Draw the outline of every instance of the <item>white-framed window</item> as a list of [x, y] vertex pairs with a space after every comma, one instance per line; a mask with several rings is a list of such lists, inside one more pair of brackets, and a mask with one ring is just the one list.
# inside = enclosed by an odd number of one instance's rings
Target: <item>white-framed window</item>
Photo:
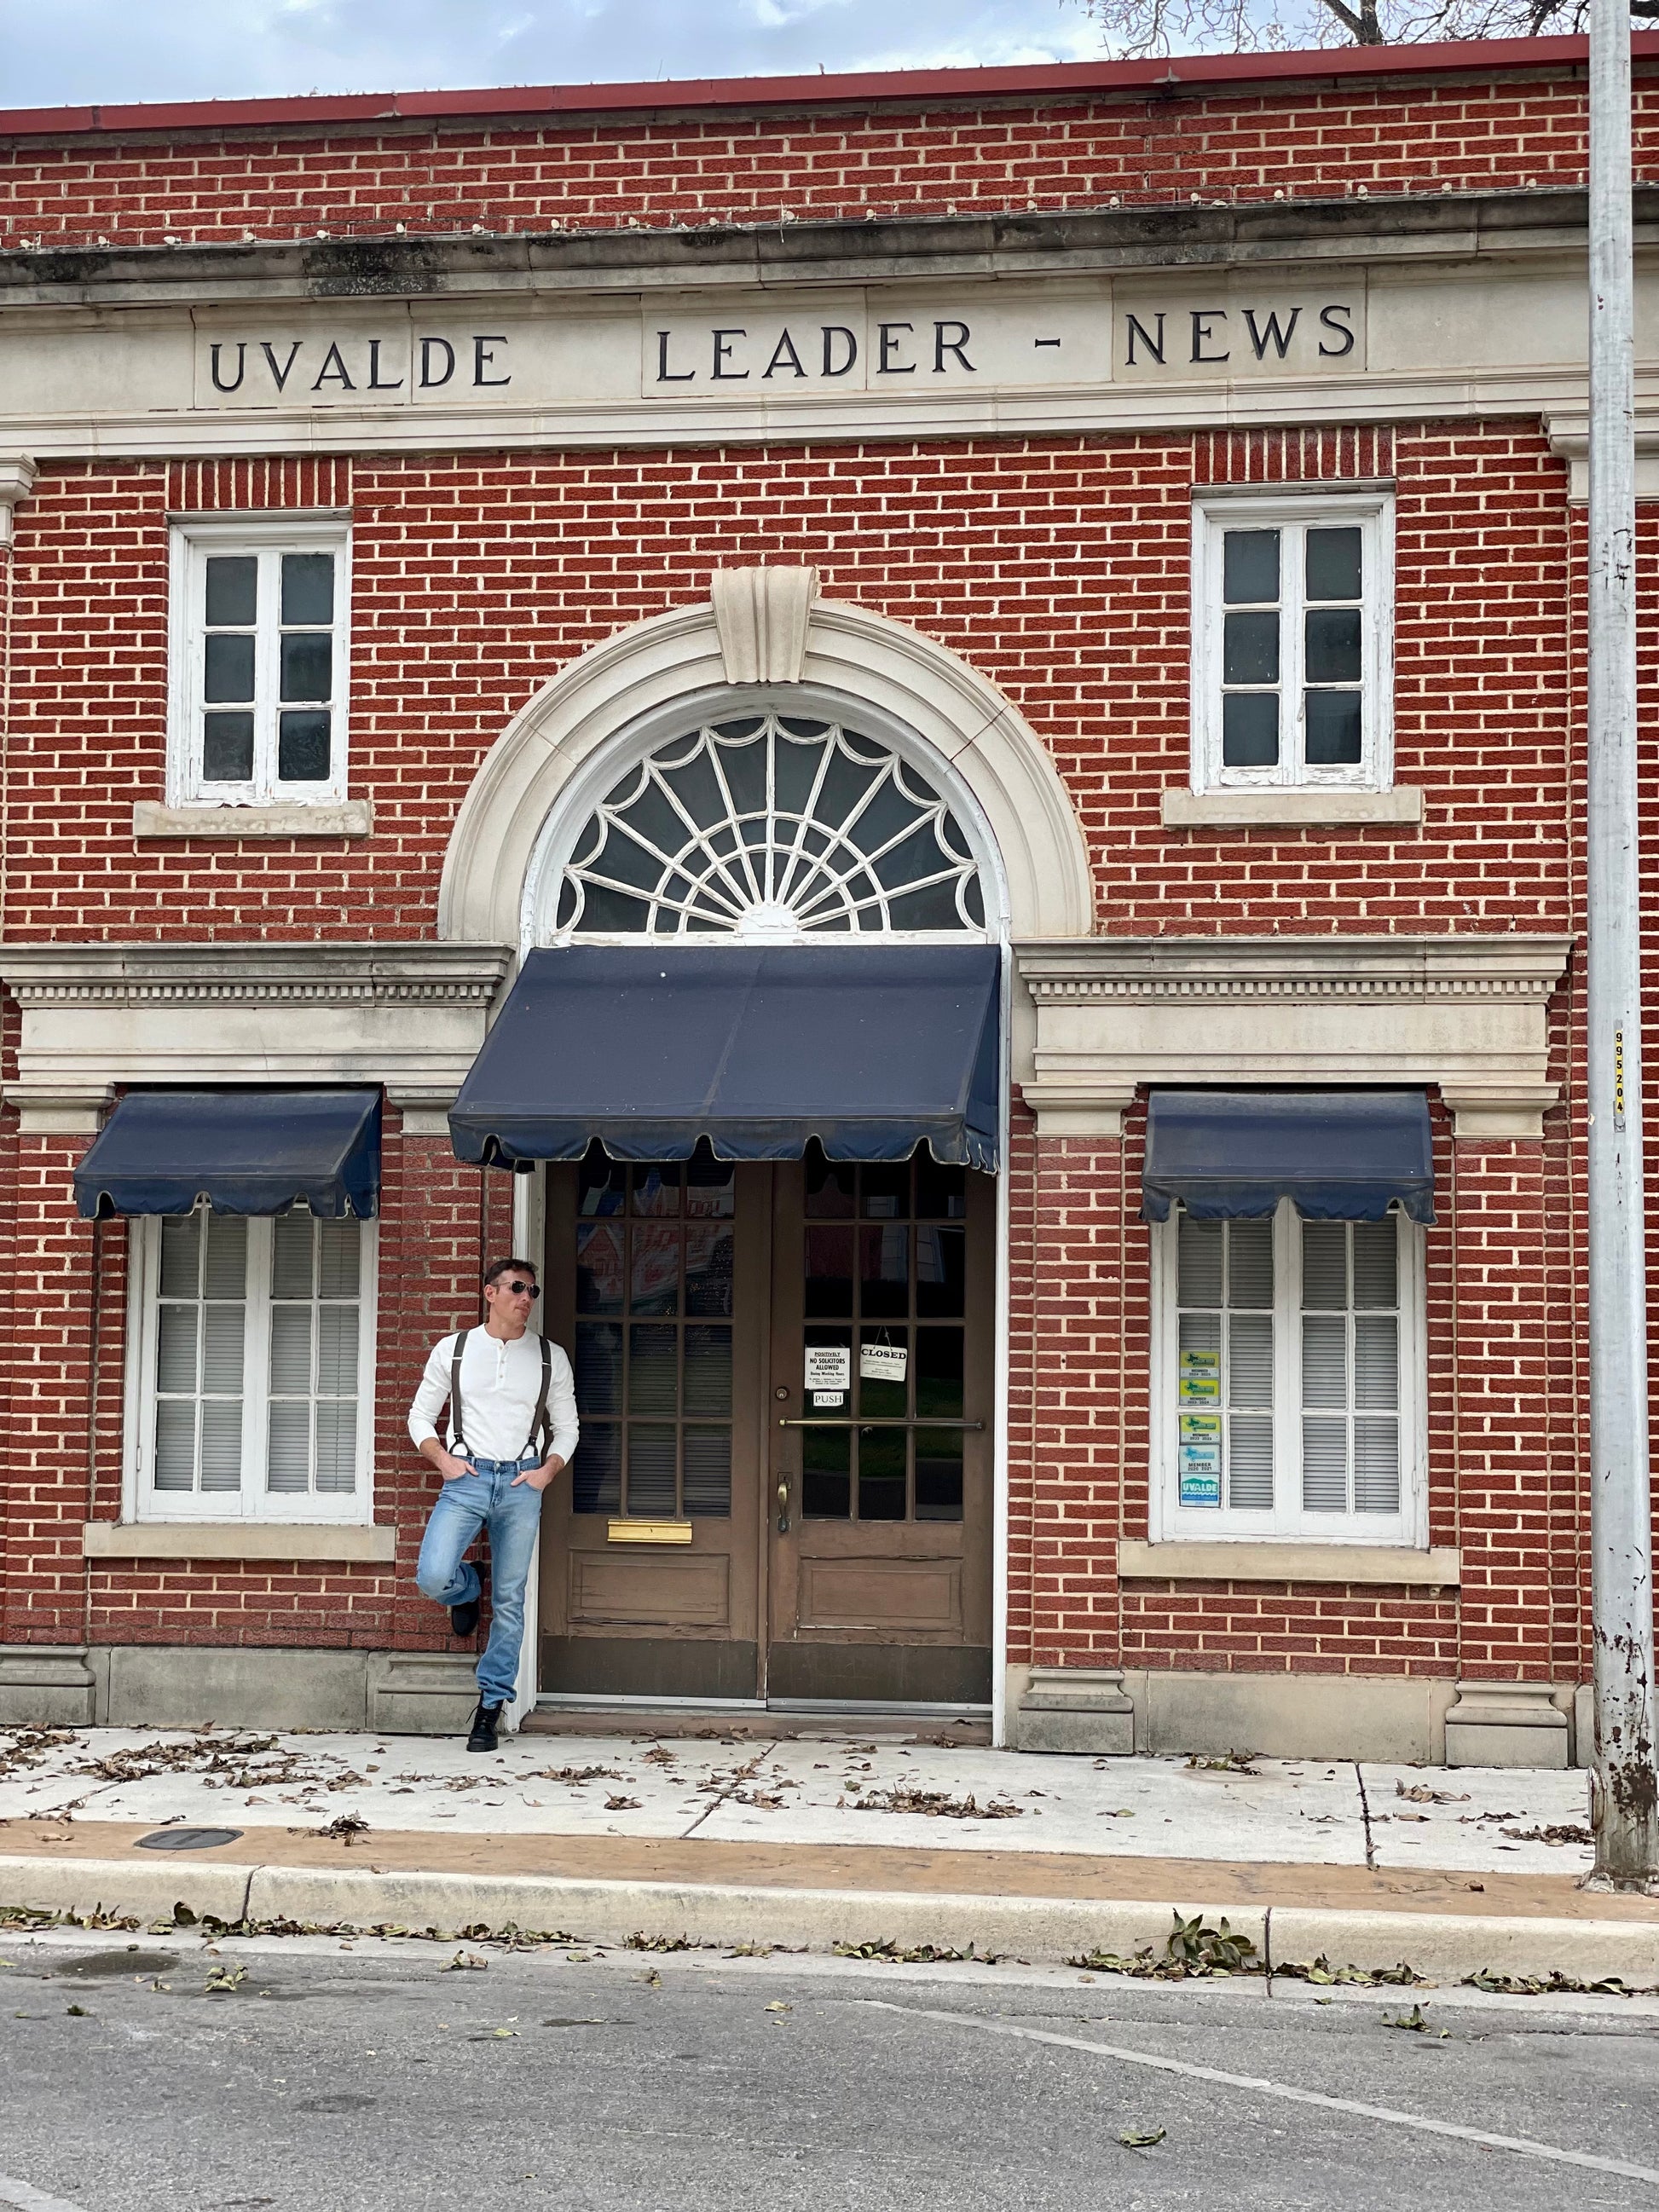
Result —
[[131, 1224], [132, 1320], [128, 1378], [128, 1462], [131, 1517], [141, 1519], [368, 1522], [371, 1510], [376, 1223], [317, 1219], [303, 1206], [266, 1219], [223, 1215], [201, 1204], [189, 1215], [140, 1218]]
[[1247, 495], [1229, 491], [1196, 496], [1194, 503], [1192, 783], [1195, 793], [1229, 788], [1347, 787], [1382, 790], [1392, 786], [1393, 493], [1388, 491], [1281, 490]]
[[173, 531], [168, 770], [168, 799], [173, 805], [325, 803], [346, 798], [349, 544], [346, 523], [301, 514], [239, 515], [175, 522]]
[[1269, 1539], [1424, 1546], [1426, 1540], [1423, 1233], [1396, 1209], [1377, 1223], [1304, 1221], [1287, 1198], [1270, 1219], [1199, 1221], [1179, 1207], [1153, 1230], [1153, 1533], [1156, 1539]]

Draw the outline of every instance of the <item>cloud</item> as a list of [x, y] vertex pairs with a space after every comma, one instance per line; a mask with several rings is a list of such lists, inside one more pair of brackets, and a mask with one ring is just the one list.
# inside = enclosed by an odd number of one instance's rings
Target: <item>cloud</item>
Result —
[[7, 106], [212, 98], [521, 83], [606, 82], [934, 66], [992, 65], [1091, 58], [1103, 46], [1081, 0], [910, 0], [899, 10], [888, 0], [221, 0], [211, 8], [185, 0], [0, 0], [0, 48], [6, 55], [3, 98]]

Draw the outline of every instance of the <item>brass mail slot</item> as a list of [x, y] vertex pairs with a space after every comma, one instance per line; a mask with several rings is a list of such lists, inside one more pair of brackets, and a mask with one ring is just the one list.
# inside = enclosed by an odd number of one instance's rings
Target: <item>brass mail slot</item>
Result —
[[650, 1520], [640, 1518], [613, 1518], [608, 1522], [608, 1541], [612, 1544], [664, 1546], [689, 1545], [693, 1541], [693, 1527], [690, 1520]]

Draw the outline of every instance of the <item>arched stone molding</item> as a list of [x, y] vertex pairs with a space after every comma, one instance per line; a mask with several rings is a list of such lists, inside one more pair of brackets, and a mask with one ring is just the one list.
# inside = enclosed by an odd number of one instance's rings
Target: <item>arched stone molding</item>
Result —
[[[1001, 692], [956, 653], [915, 629], [850, 604], [811, 599], [799, 681], [870, 703], [906, 726], [948, 762], [977, 802], [997, 846], [1014, 937], [1086, 938], [1093, 924], [1093, 891], [1086, 844], [1060, 775], [1036, 735]], [[567, 665], [516, 716], [482, 763], [455, 822], [441, 883], [438, 927], [441, 939], [515, 945], [520, 942], [523, 894], [539, 834], [566, 787], [601, 745], [620, 731], [678, 699], [712, 695], [728, 685], [728, 663], [712, 600], [631, 625]]]

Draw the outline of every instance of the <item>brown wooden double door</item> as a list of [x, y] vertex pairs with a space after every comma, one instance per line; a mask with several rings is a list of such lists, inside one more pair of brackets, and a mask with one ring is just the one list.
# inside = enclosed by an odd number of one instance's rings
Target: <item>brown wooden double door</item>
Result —
[[801, 1163], [731, 1165], [702, 1152], [688, 1163], [614, 1164], [596, 1147], [580, 1164], [548, 1170], [548, 1326], [573, 1354], [583, 1433], [575, 1462], [547, 1498], [542, 1551], [540, 1686], [544, 1692], [669, 1698], [905, 1702], [984, 1701], [989, 1695], [995, 1186], [988, 1177], [937, 1165], [923, 1147], [910, 1162], [857, 1165], [827, 1161], [815, 1146]]

